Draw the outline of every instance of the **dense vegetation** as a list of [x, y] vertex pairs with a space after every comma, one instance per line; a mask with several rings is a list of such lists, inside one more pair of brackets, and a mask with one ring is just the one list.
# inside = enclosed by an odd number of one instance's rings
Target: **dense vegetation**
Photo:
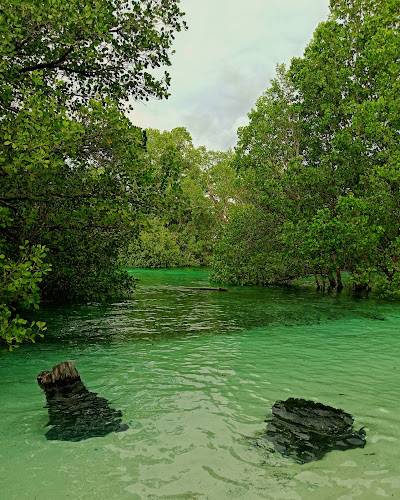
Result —
[[169, 77], [167, 73], [160, 80], [151, 76], [151, 69], [170, 64], [169, 55], [174, 33], [184, 26], [176, 0], [129, 1], [125, 0], [43, 0], [8, 0], [0, 7], [0, 112], [2, 124], [0, 142], [0, 214], [1, 218], [0, 261], [2, 277], [0, 319], [0, 340], [12, 346], [27, 338], [32, 339], [45, 327], [41, 322], [28, 324], [19, 314], [21, 307], [38, 307], [40, 295], [70, 297], [101, 298], [132, 287], [132, 280], [118, 269], [118, 251], [123, 241], [131, 238], [138, 224], [157, 196], [152, 184], [153, 173], [141, 159], [146, 144], [143, 133], [126, 119], [123, 113], [127, 99], [147, 100], [151, 97], [162, 98], [168, 95]]
[[397, 293], [400, 289], [399, 231], [400, 213], [400, 109], [399, 84], [400, 64], [399, 5], [397, 0], [332, 0], [330, 17], [327, 22], [320, 24], [302, 58], [293, 59], [288, 72], [283, 66], [278, 67], [277, 77], [249, 114], [250, 124], [240, 130], [235, 160], [238, 175], [248, 191], [247, 203], [235, 211], [215, 254], [215, 278], [240, 283], [274, 283], [314, 274], [317, 284], [326, 279], [331, 287], [342, 286], [341, 270], [350, 270], [355, 288], [362, 289], [378, 286], [388, 293]]
[[249, 114], [249, 124], [239, 130], [236, 151], [216, 152], [194, 147], [189, 132], [182, 127], [166, 132], [138, 129], [123, 115], [129, 101], [168, 97], [169, 76], [158, 79], [151, 76], [151, 69], [170, 64], [169, 55], [174, 33], [185, 27], [176, 0], [129, 1], [125, 0], [44, 0], [8, 0], [0, 9], [0, 111], [2, 123], [0, 142], [0, 260], [1, 272], [0, 341], [12, 347], [26, 339], [32, 340], [46, 328], [42, 321], [28, 322], [19, 315], [24, 308], [37, 307], [42, 297], [99, 300], [131, 290], [135, 281], [120, 269], [125, 266], [158, 267], [213, 264], [215, 280], [240, 284], [266, 284], [287, 282], [299, 277], [314, 276], [318, 287], [326, 282], [332, 287], [342, 287], [342, 271], [349, 271], [356, 289], [377, 287], [392, 295], [400, 291], [400, 178], [399, 15], [398, 0], [331, 0], [331, 16], [318, 27], [302, 58], [293, 59], [289, 68], [277, 66], [277, 76]]
[[147, 150], [144, 156], [146, 164], [150, 166], [154, 173], [153, 186], [158, 185], [159, 198], [153, 202], [152, 212], [144, 222], [138, 237], [132, 240], [127, 247], [121, 250], [121, 262], [123, 266], [138, 267], [166, 267], [210, 265], [213, 249], [223, 226], [227, 224], [229, 210], [233, 203], [239, 199], [235, 188], [236, 176], [232, 164], [233, 151], [221, 152], [207, 151], [204, 147], [194, 148], [190, 134], [183, 128], [177, 128], [169, 132], [160, 133], [156, 130], [146, 130]]

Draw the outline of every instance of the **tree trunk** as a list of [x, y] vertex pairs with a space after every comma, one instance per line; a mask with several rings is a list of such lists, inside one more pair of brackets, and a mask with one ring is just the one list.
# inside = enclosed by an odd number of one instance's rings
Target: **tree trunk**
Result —
[[337, 288], [338, 290], [342, 290], [343, 289], [343, 285], [342, 281], [340, 268], [338, 268], [336, 269], [337, 279]]
[[313, 270], [313, 275], [314, 275], [317, 287], [317, 290], [320, 290], [321, 288], [320, 283], [318, 279], [317, 275], [314, 269]]
[[327, 274], [330, 285], [329, 288], [332, 289], [336, 287], [336, 281], [331, 270]]
[[354, 286], [355, 291], [370, 291], [371, 289], [371, 287], [369, 285], [365, 284], [355, 283]]

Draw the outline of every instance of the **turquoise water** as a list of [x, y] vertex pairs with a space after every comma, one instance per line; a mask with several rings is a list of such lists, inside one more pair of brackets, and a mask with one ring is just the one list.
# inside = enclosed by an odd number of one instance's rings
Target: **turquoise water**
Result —
[[[318, 293], [312, 288], [233, 288], [227, 293], [182, 289], [178, 286], [203, 286], [208, 284], [208, 271], [201, 269], [134, 270], [140, 281], [135, 298], [114, 303], [47, 307], [41, 313], [49, 328], [45, 341], [24, 347], [0, 357], [0, 499], [125, 499], [342, 499], [400, 498], [400, 463], [399, 442], [400, 416], [400, 304], [367, 296], [355, 296], [350, 293]], [[272, 403], [289, 397], [303, 397], [341, 408], [355, 416], [355, 428], [367, 427], [366, 448], [328, 453], [322, 460], [301, 465], [277, 453], [260, 438]], [[45, 398], [36, 383], [37, 373], [67, 359], [74, 361], [87, 388], [110, 400], [110, 406], [123, 410], [123, 421], [129, 424], [128, 431], [77, 442], [47, 441]]]

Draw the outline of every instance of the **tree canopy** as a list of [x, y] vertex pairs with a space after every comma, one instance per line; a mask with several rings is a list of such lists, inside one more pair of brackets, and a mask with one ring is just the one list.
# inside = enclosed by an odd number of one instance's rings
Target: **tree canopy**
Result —
[[0, 112], [2, 123], [0, 135], [0, 209], [2, 230], [0, 244], [1, 264], [6, 288], [1, 291], [1, 339], [12, 346], [29, 336], [33, 341], [36, 329], [45, 327], [39, 321], [28, 330], [19, 315], [20, 307], [37, 306], [41, 293], [50, 296], [102, 298], [132, 286], [132, 280], [118, 268], [118, 248], [133, 232], [154, 198], [151, 169], [141, 159], [145, 149], [145, 137], [140, 129], [133, 126], [123, 114], [128, 99], [138, 100], [168, 97], [169, 75], [157, 79], [152, 73], [152, 69], [169, 65], [174, 33], [185, 26], [176, 0], [127, 1], [87, 0], [66, 2], [62, 0], [29, 1], [9, 0], [0, 7]]
[[[166, 98], [170, 79], [167, 72], [160, 80], [151, 75], [151, 69], [170, 65], [170, 54], [175, 32], [185, 26], [176, 0], [83, 0], [73, 0], [66, 2], [62, 0], [6, 0], [0, 10], [0, 31], [2, 64], [0, 69], [3, 83], [1, 97], [3, 103], [22, 96], [26, 86], [36, 90], [38, 84], [50, 95], [56, 88], [71, 97], [70, 105], [77, 101], [87, 103], [94, 98], [99, 100], [109, 97], [120, 103], [131, 98], [141, 100], [151, 97]], [[40, 80], [31, 79], [32, 74], [40, 75]]]
[[152, 185], [158, 194], [152, 205], [152, 215], [144, 221], [138, 238], [133, 240], [126, 248], [121, 250], [121, 261], [124, 265], [134, 267], [165, 267], [209, 265], [215, 244], [222, 227], [228, 222], [230, 209], [238, 195], [235, 184], [236, 178], [232, 165], [233, 151], [221, 152], [208, 151], [203, 147], [195, 148], [189, 133], [184, 127], [178, 127], [169, 132], [150, 129], [146, 130], [147, 144], [144, 160], [153, 173]]
[[356, 289], [378, 288], [391, 295], [400, 293], [400, 176], [399, 17], [398, 0], [331, 0], [328, 20], [318, 26], [302, 57], [293, 59], [288, 69], [278, 64], [276, 77], [249, 113], [249, 124], [239, 129], [236, 151], [217, 152], [195, 147], [188, 131], [181, 126], [168, 132], [135, 127], [124, 114], [134, 101], [168, 97], [169, 74], [158, 69], [169, 65], [174, 34], [186, 27], [177, 0], [44, 0], [6, 0], [0, 8], [0, 229], [0, 264], [3, 282], [0, 292], [0, 341], [12, 348], [27, 338], [33, 341], [46, 327], [44, 323], [21, 318], [22, 308], [37, 307], [42, 297], [100, 300], [132, 289], [134, 282], [121, 266], [149, 266], [208, 265], [212, 260], [215, 279], [239, 284], [280, 283], [314, 275], [318, 288], [328, 280], [330, 287], [342, 287], [342, 271], [348, 271]]
[[[269, 249], [262, 258], [253, 259], [252, 273], [242, 269], [242, 262], [239, 258], [229, 272], [235, 281], [270, 283], [310, 274], [328, 279], [331, 286], [341, 285], [341, 270], [350, 271], [356, 288], [368, 288], [377, 285], [388, 293], [396, 293], [400, 290], [399, 243], [399, 145], [400, 141], [398, 76], [400, 72], [398, 23], [399, 19], [398, 1], [394, 0], [332, 0], [330, 16], [326, 22], [320, 24], [302, 58], [293, 59], [288, 72], [278, 66], [277, 77], [249, 115], [250, 124], [240, 130], [236, 156], [237, 172], [248, 191], [247, 203], [259, 214], [248, 221], [257, 236], [253, 250], [249, 249], [248, 227], [241, 233], [241, 213], [231, 221], [236, 232], [236, 243], [240, 245], [240, 233], [247, 242], [246, 263], [250, 257], [249, 250], [261, 256], [259, 241], [264, 240], [264, 247]], [[231, 237], [229, 231], [217, 251], [215, 277], [223, 277], [229, 263], [226, 245]]]

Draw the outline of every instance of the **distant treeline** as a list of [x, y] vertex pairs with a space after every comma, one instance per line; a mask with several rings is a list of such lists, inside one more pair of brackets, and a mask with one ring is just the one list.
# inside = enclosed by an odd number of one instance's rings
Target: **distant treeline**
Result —
[[146, 162], [156, 174], [160, 187], [159, 196], [152, 205], [150, 213], [142, 222], [139, 233], [127, 245], [121, 248], [120, 257], [121, 265], [131, 267], [155, 267], [204, 266], [210, 265], [214, 248], [222, 233], [223, 228], [228, 222], [232, 205], [240, 202], [240, 191], [233, 165], [233, 151], [221, 152], [207, 151], [204, 147], [194, 148], [189, 132], [184, 128], [176, 128], [169, 132], [160, 133], [156, 130], [146, 129], [147, 144], [145, 156]]

